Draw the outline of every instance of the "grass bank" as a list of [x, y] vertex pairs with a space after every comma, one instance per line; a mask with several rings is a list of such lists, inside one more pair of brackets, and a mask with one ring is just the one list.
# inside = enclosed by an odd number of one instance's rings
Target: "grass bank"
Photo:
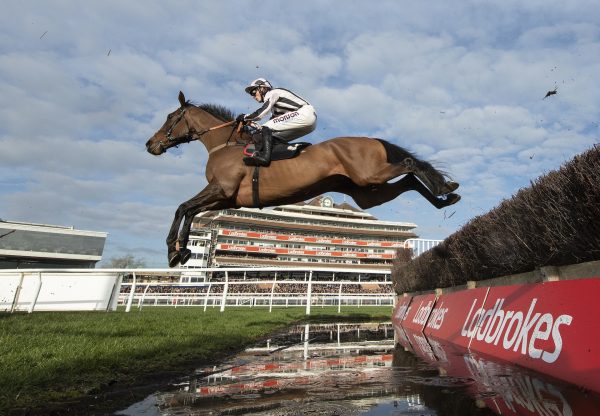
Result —
[[123, 388], [186, 374], [198, 365], [213, 363], [239, 350], [258, 339], [298, 321], [327, 322], [347, 320], [389, 320], [391, 307], [343, 308], [339, 315], [336, 308], [313, 308], [311, 317], [306, 317], [304, 308], [274, 309], [271, 314], [265, 309], [228, 309], [223, 313], [211, 308], [205, 312], [200, 308], [158, 308], [154, 307], [128, 313], [121, 310], [116, 312], [62, 312], [23, 314], [0, 314], [0, 408], [9, 413], [13, 409], [35, 408], [55, 402], [76, 401], [119, 387]]

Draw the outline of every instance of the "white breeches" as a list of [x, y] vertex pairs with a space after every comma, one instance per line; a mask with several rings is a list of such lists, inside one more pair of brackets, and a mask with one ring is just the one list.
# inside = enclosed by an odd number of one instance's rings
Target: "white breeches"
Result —
[[317, 117], [313, 106], [309, 105], [305, 105], [298, 110], [287, 113], [272, 119], [262, 125], [271, 129], [275, 136], [287, 142], [303, 136], [310, 133], [315, 130], [316, 126]]

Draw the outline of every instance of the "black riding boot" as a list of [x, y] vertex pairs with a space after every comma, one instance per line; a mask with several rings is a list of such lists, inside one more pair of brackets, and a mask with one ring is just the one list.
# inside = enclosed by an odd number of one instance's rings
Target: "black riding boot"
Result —
[[271, 161], [272, 147], [272, 132], [270, 128], [266, 127], [262, 127], [261, 132], [261, 143], [260, 150], [255, 153], [251, 158], [245, 158], [244, 161], [248, 162], [252, 161], [254, 165], [263, 166], [269, 166]]
[[255, 157], [259, 155], [262, 150], [264, 146], [261, 131], [253, 133], [252, 137], [254, 144], [254, 150], [252, 154], [243, 158], [243, 162], [247, 165], [253, 166], [257, 164]]

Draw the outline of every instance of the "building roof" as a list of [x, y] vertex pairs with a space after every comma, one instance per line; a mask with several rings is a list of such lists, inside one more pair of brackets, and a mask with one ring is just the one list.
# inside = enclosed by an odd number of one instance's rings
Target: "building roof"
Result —
[[[373, 236], [397, 236], [405, 238], [413, 238], [418, 236], [414, 233], [407, 230], [370, 230], [363, 228], [349, 228], [343, 229], [338, 226], [313, 225], [290, 223], [256, 218], [252, 220], [253, 225], [266, 227], [269, 228], [278, 228], [288, 230], [297, 230], [301, 229], [313, 231], [332, 232], [340, 234], [357, 234]], [[214, 220], [221, 220], [229, 222], [234, 222], [246, 224], [249, 222], [247, 218], [243, 218], [222, 214], [214, 217]]]
[[[241, 212], [255, 213], [259, 217], [266, 217], [255, 220], [264, 226], [287, 228], [308, 228], [316, 230], [342, 232], [340, 225], [350, 226], [346, 233], [356, 233], [375, 234], [379, 233], [390, 234], [399, 234], [406, 237], [417, 237], [414, 233], [408, 230], [416, 228], [416, 224], [408, 222], [384, 221], [378, 219], [367, 212], [359, 209], [346, 202], [339, 204], [332, 203], [331, 206], [323, 206], [322, 202], [325, 197], [333, 202], [331, 197], [320, 196], [309, 201], [263, 209], [253, 208], [239, 208], [234, 211]], [[234, 215], [229, 215], [227, 210], [209, 211], [201, 213], [197, 217], [201, 223], [206, 223], [212, 220], [224, 220], [236, 222], [243, 222]], [[290, 219], [313, 221], [321, 221], [321, 224], [302, 224], [298, 222], [291, 224], [284, 225], [283, 221]], [[376, 227], [377, 229], [368, 230], [366, 227]], [[359, 229], [360, 224], [367, 226]], [[331, 223], [326, 225], [327, 221]]]
[[49, 260], [54, 262], [61, 261], [79, 261], [96, 262], [101, 260], [107, 233], [94, 231], [77, 230], [72, 227], [0, 220], [0, 257], [3, 261], [25, 259]]

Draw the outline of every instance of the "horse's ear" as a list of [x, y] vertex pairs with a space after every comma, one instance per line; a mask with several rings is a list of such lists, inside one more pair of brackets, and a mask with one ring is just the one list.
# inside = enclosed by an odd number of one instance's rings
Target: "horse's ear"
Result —
[[184, 107], [186, 103], [185, 97], [182, 91], [180, 91], [178, 97], [181, 107]]

